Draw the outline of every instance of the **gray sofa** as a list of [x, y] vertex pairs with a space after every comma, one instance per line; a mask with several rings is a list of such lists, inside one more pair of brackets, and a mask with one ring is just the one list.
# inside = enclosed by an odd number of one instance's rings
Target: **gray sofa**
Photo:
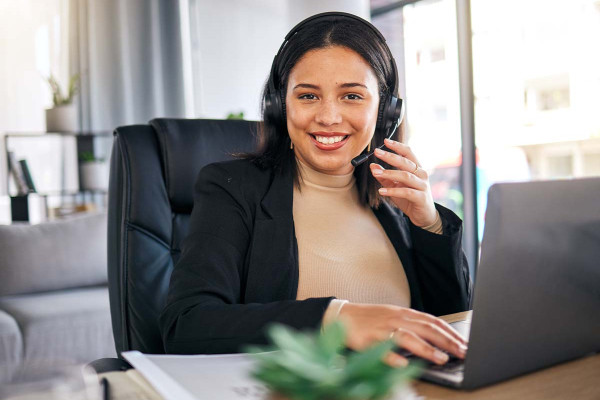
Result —
[[106, 213], [96, 213], [35, 225], [19, 224], [0, 226], [0, 385], [4, 383], [34, 379], [61, 365], [86, 363], [99, 358], [116, 356], [111, 324], [107, 286], [106, 225]]

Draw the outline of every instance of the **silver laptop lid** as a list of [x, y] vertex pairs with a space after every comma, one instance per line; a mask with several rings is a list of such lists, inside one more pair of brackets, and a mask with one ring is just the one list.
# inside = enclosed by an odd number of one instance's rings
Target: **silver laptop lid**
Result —
[[489, 189], [486, 221], [473, 303], [474, 309], [468, 354], [466, 359], [464, 387], [473, 388], [588, 354], [600, 351], [600, 178], [563, 181], [549, 181], [496, 184]]

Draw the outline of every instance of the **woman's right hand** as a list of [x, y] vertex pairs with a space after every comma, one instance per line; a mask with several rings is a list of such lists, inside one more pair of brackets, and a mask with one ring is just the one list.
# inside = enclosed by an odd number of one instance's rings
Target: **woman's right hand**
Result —
[[[440, 349], [452, 354], [459, 358], [464, 358], [468, 343], [446, 322], [429, 314], [398, 306], [367, 304], [345, 303], [340, 311], [339, 318], [345, 324], [347, 331], [346, 345], [350, 348], [356, 350], [362, 350], [378, 342], [393, 338], [397, 346], [407, 350], [415, 355], [438, 364], [444, 364], [448, 359], [448, 355], [440, 350]], [[406, 366], [408, 363], [407, 359], [394, 352], [390, 352], [383, 361], [393, 366]]]

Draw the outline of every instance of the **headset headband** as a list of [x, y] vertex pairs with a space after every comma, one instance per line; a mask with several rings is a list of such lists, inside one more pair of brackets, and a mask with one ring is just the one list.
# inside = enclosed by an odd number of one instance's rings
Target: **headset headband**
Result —
[[275, 91], [276, 89], [275, 84], [279, 77], [276, 79], [276, 66], [281, 52], [292, 37], [307, 25], [318, 19], [322, 19], [325, 21], [335, 22], [350, 19], [360, 22], [366, 26], [379, 37], [382, 42], [391, 62], [392, 70], [392, 75], [394, 82], [391, 94], [398, 97], [398, 80], [396, 63], [390, 49], [387, 45], [386, 39], [376, 27], [369, 22], [362, 18], [352, 14], [343, 12], [326, 12], [314, 15], [296, 24], [285, 37], [284, 41], [276, 54], [272, 65], [269, 82], [270, 90]]

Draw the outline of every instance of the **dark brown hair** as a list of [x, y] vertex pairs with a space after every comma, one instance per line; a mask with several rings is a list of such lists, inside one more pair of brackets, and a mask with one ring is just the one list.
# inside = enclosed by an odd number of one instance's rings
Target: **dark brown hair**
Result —
[[[290, 72], [303, 55], [312, 50], [335, 46], [345, 47], [358, 53], [373, 69], [379, 85], [380, 105], [391, 92], [397, 79], [386, 43], [382, 41], [374, 31], [358, 20], [346, 19], [335, 21], [316, 21], [302, 28], [290, 38], [275, 61], [275, 75], [281, 78], [274, 82], [276, 90], [281, 93], [282, 101], [285, 101], [288, 80]], [[263, 118], [259, 128], [259, 148], [254, 154], [246, 154], [242, 157], [248, 159], [264, 168], [272, 168], [281, 173], [292, 173], [295, 183], [299, 184], [298, 171], [294, 152], [290, 148], [289, 134], [285, 126], [278, 126], [265, 116], [265, 98], [269, 89], [270, 75], [263, 89], [261, 113]], [[354, 169], [360, 201], [373, 207], [378, 207], [382, 199], [378, 193], [379, 184], [369, 171], [369, 163], [365, 162]], [[383, 143], [386, 132], [376, 129], [371, 142], [372, 148]]]

